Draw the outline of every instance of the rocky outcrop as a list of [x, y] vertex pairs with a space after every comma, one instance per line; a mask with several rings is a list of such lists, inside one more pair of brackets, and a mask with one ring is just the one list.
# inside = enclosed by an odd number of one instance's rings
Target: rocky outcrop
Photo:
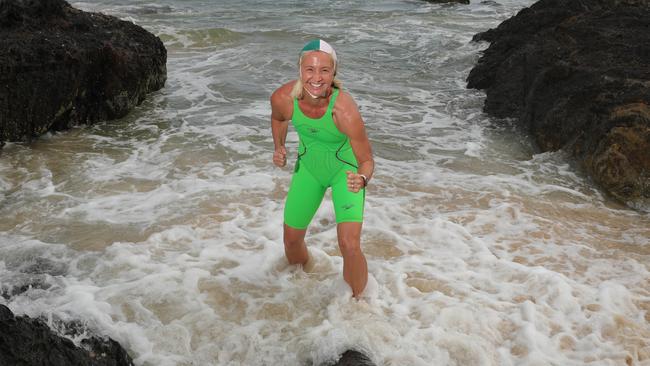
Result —
[[333, 366], [376, 366], [367, 356], [362, 353], [358, 351], [352, 350], [348, 350], [343, 353], [338, 361]]
[[650, 0], [541, 0], [529, 8], [524, 9], [494, 29], [475, 35], [474, 40], [492, 42], [468, 77], [468, 88], [486, 89], [485, 111], [493, 116], [514, 118], [531, 132], [542, 151], [568, 150], [582, 163], [585, 169], [609, 194], [633, 207], [645, 210], [650, 209], [650, 31]]
[[43, 321], [22, 316], [16, 317], [5, 305], [0, 305], [0, 365], [27, 366], [121, 366], [133, 365], [132, 360], [126, 352], [118, 343], [111, 339], [103, 339], [95, 337], [83, 340], [81, 347], [77, 347], [73, 342], [54, 333]]
[[469, 4], [470, 2], [470, 0], [423, 0], [430, 3], [454, 3]]
[[0, 142], [30, 139], [51, 130], [62, 130], [78, 124], [89, 124], [98, 121], [122, 117], [144, 100], [146, 94], [163, 87], [166, 80], [166, 51], [160, 39], [136, 25], [107, 15], [84, 12], [74, 8], [63, 0], [0, 0]]
[[[15, 316], [8, 307], [0, 304], [0, 365], [24, 366], [55, 365], [113, 366], [132, 365], [132, 360], [125, 350], [116, 342], [110, 338], [92, 337], [85, 336], [78, 347], [68, 337], [79, 339], [82, 334], [88, 334], [89, 330], [80, 321], [66, 322], [50, 321], [50, 325], [58, 330], [54, 331], [43, 320], [30, 318], [25, 316]], [[51, 279], [64, 275], [68, 269], [67, 263], [39, 257], [33, 258], [21, 258], [19, 262], [7, 261], [11, 274], [3, 276], [3, 280], [0, 286], [0, 296], [8, 301], [28, 291], [41, 291], [49, 289], [52, 285]]]

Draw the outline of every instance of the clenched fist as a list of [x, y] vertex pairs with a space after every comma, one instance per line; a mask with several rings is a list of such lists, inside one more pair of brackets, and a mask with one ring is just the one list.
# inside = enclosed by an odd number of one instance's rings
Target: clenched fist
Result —
[[286, 154], [287, 156], [286, 148], [284, 147], [280, 147], [275, 150], [275, 151], [273, 155], [273, 162], [276, 166], [281, 167], [287, 166], [286, 165], [287, 161]]
[[364, 179], [361, 175], [354, 173], [351, 171], [346, 171], [347, 177], [347, 182], [348, 190], [351, 192], [355, 193], [359, 192], [362, 188], [365, 188], [365, 183], [366, 183]]

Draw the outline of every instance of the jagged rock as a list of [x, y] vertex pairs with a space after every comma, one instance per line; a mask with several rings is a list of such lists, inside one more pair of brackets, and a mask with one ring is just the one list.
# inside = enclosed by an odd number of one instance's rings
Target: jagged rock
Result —
[[134, 24], [104, 14], [84, 12], [74, 8], [63, 0], [0, 0], [0, 145], [6, 141], [28, 140], [51, 130], [62, 130], [78, 124], [90, 124], [98, 121], [122, 117], [143, 101], [147, 93], [163, 88], [166, 78], [166, 51], [160, 39]]
[[492, 42], [468, 77], [468, 88], [486, 89], [485, 111], [495, 116], [515, 118], [531, 132], [542, 151], [568, 150], [581, 162], [588, 173], [611, 195], [635, 208], [650, 210], [650, 31], [650, 0], [541, 0], [529, 8], [524, 9], [494, 29], [476, 35], [473, 39]]
[[82, 347], [78, 347], [71, 341], [54, 333], [43, 321], [23, 316], [15, 317], [11, 310], [4, 305], [0, 305], [0, 365], [25, 366], [120, 366], [133, 365], [132, 359], [118, 343], [109, 338], [105, 340], [97, 337], [92, 337], [82, 341]]
[[470, 2], [470, 0], [423, 0], [430, 3], [454, 3], [469, 4]]
[[360, 352], [353, 350], [348, 350], [343, 353], [338, 361], [332, 366], [376, 366], [367, 356]]

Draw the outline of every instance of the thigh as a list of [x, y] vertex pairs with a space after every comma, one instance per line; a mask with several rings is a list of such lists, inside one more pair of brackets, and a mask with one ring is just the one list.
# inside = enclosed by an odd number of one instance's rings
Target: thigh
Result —
[[356, 193], [350, 192], [347, 186], [347, 175], [344, 168], [335, 177], [332, 183], [332, 197], [337, 223], [350, 222], [362, 222], [363, 220], [365, 197], [365, 188]]
[[297, 229], [306, 229], [314, 216], [324, 196], [326, 188], [319, 183], [309, 172], [306, 167], [302, 166], [294, 172], [285, 205], [284, 216], [285, 225]]

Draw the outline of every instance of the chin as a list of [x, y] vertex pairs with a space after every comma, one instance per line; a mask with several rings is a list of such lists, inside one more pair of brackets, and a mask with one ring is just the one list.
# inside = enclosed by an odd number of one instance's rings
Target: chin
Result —
[[304, 90], [306, 91], [309, 96], [316, 98], [322, 98], [327, 96], [327, 89], [319, 91], [316, 91], [305, 88]]

